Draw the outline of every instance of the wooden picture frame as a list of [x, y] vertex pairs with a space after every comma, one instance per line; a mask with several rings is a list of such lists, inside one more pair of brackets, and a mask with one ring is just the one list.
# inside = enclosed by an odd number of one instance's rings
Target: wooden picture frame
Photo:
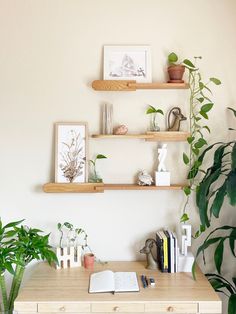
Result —
[[55, 124], [55, 183], [84, 183], [88, 181], [88, 126], [86, 122], [59, 122]]
[[150, 46], [104, 46], [104, 57], [103, 80], [134, 80], [138, 82], [145, 82], [149, 83], [152, 82], [151, 54], [151, 50]]

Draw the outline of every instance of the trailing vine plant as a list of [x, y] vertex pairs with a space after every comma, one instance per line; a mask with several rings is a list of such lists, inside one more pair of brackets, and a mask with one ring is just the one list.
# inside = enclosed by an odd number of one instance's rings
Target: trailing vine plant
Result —
[[[199, 56], [194, 58], [193, 62], [188, 59], [184, 59], [182, 63], [188, 72], [188, 80], [190, 89], [189, 102], [189, 125], [190, 135], [187, 139], [189, 146], [189, 153], [183, 152], [183, 162], [189, 169], [187, 177], [189, 185], [184, 187], [184, 192], [186, 196], [186, 201], [181, 219], [181, 222], [185, 222], [189, 220], [189, 217], [187, 213], [187, 207], [191, 193], [191, 192], [196, 190], [197, 184], [197, 180], [196, 175], [199, 170], [202, 161], [199, 157], [201, 151], [207, 146], [206, 134], [211, 132], [207, 124], [208, 114], [214, 106], [214, 102], [211, 98], [212, 92], [210, 88], [212, 84], [219, 85], [222, 83], [218, 78], [210, 77], [207, 82], [203, 81], [198, 62], [203, 57]], [[168, 57], [169, 63], [172, 64], [178, 61], [178, 57], [173, 51]], [[199, 230], [195, 236], [198, 236], [205, 229], [201, 225]]]

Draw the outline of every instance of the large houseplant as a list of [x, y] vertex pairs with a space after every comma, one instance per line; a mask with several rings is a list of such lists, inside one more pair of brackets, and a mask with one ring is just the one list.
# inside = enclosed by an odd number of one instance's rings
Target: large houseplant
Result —
[[[10, 223], [4, 226], [0, 218], [0, 288], [3, 306], [0, 310], [10, 314], [13, 312], [14, 302], [18, 294], [26, 266], [33, 260], [40, 260], [40, 259], [48, 261], [49, 263], [56, 262], [57, 260], [56, 256], [48, 242], [49, 238], [49, 234], [45, 235], [41, 235], [42, 231], [34, 228], [29, 228], [23, 225], [19, 226], [23, 221], [23, 220]], [[5, 277], [7, 272], [13, 275], [10, 292], [8, 295], [7, 293]]]
[[[204, 174], [197, 186], [196, 193], [196, 203], [199, 210], [200, 224], [200, 228], [203, 230], [210, 228], [213, 220], [219, 218], [222, 211], [224, 210], [226, 201], [236, 208], [236, 140], [231, 141], [215, 143], [207, 147], [197, 159], [198, 165], [194, 173], [195, 178], [202, 170]], [[225, 294], [229, 298], [228, 305], [228, 314], [236, 314], [236, 279], [235, 274], [232, 274], [232, 282], [228, 281], [221, 273], [224, 260], [224, 248], [227, 243], [233, 256], [236, 257], [235, 247], [236, 239], [236, 221], [234, 218], [233, 225], [223, 225], [212, 230], [204, 240], [197, 250], [196, 258], [203, 253], [203, 259], [205, 263], [205, 252], [208, 247], [215, 246], [214, 251], [214, 262], [217, 273], [212, 273], [206, 274], [215, 291]], [[203, 162], [212, 154], [210, 167], [203, 171]], [[196, 259], [193, 266], [193, 275], [195, 278], [195, 271]], [[232, 108], [228, 108], [233, 112], [236, 118], [236, 111]], [[231, 128], [229, 130], [235, 130]]]

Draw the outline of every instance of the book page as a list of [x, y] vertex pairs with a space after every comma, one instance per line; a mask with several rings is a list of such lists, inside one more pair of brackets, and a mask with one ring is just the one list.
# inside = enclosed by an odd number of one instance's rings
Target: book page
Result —
[[139, 287], [137, 277], [136, 272], [116, 272], [115, 274], [114, 272], [115, 286], [115, 292], [134, 292], [139, 291]]
[[105, 271], [103, 271], [91, 274], [90, 277], [89, 293], [112, 292], [115, 291], [115, 287], [114, 274], [112, 271], [108, 270]]

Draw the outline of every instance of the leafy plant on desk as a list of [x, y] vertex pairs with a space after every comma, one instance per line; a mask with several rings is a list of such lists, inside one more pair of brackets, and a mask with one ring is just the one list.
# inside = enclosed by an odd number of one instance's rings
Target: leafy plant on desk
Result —
[[[204, 169], [204, 176], [198, 184], [196, 191], [196, 203], [199, 210], [199, 213], [201, 228], [205, 230], [210, 227], [213, 219], [219, 219], [221, 213], [224, 207], [224, 202], [227, 200], [231, 206], [236, 207], [236, 140], [226, 142], [217, 142], [207, 147], [197, 159], [199, 167], [195, 169], [194, 175], [196, 176], [201, 169], [199, 168], [211, 152], [212, 154], [211, 164], [206, 171]], [[221, 274], [222, 265], [224, 261], [224, 248], [227, 242], [232, 254], [236, 259], [235, 247], [236, 239], [236, 226], [225, 225], [214, 229], [208, 235], [198, 249], [192, 271], [195, 279], [195, 272], [196, 260], [201, 253], [205, 264], [205, 252], [207, 248], [216, 245], [214, 252], [214, 261], [217, 274], [207, 274], [207, 276], [214, 289], [218, 292], [223, 293], [229, 297], [228, 308], [228, 313], [231, 314], [236, 313], [236, 279], [234, 276], [232, 279], [233, 284], [226, 280]], [[232, 108], [228, 108], [234, 115], [236, 118], [236, 111]], [[229, 130], [235, 130], [231, 128]]]
[[99, 175], [96, 168], [96, 164], [97, 160], [103, 159], [107, 159], [107, 157], [105, 155], [100, 154], [96, 155], [96, 156], [94, 160], [89, 160], [92, 165], [92, 173], [89, 179], [89, 182], [94, 183], [102, 183], [103, 181], [101, 177]]
[[[23, 220], [10, 223], [4, 226], [0, 219], [0, 284], [3, 303], [3, 307], [0, 311], [4, 310], [10, 314], [13, 312], [14, 302], [18, 294], [26, 266], [33, 260], [45, 260], [50, 263], [58, 261], [48, 242], [49, 238], [49, 234], [45, 235], [41, 235], [42, 231], [38, 229], [29, 228], [25, 226], [19, 225]], [[5, 279], [6, 271], [13, 275], [13, 278], [9, 295], [7, 293]]]
[[[188, 80], [190, 88], [189, 103], [189, 123], [190, 135], [187, 139], [189, 146], [189, 153], [183, 153], [183, 162], [189, 169], [187, 177], [189, 185], [184, 188], [184, 192], [187, 198], [186, 201], [181, 219], [181, 222], [186, 222], [189, 218], [186, 210], [190, 195], [192, 191], [195, 191], [197, 184], [196, 175], [202, 162], [199, 156], [203, 148], [207, 146], [206, 132], [210, 133], [210, 129], [206, 122], [209, 118], [208, 115], [214, 105], [213, 101], [211, 98], [212, 92], [210, 88], [210, 84], [220, 85], [221, 81], [213, 76], [206, 82], [203, 81], [201, 71], [197, 64], [201, 57], [194, 57], [194, 63], [188, 59], [185, 59], [181, 64], [185, 67], [188, 72]], [[171, 53], [168, 58], [169, 60], [178, 60], [178, 56], [174, 53]]]

